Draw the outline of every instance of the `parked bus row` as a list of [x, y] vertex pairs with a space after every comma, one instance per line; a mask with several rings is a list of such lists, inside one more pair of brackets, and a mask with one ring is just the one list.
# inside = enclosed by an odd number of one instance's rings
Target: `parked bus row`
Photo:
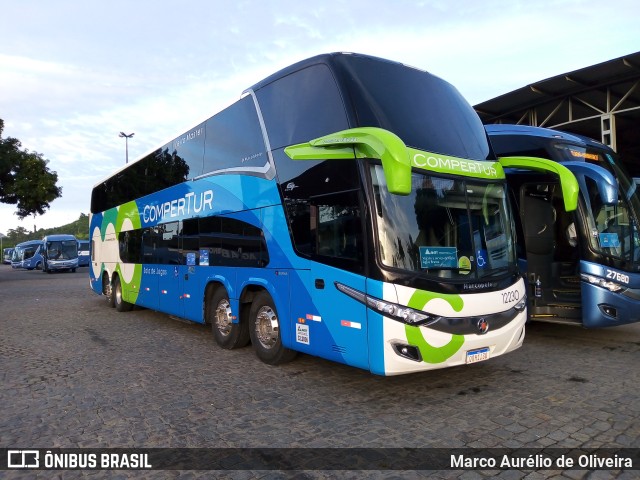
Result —
[[13, 248], [9, 260], [5, 255], [5, 263], [10, 263], [13, 269], [40, 270], [46, 273], [57, 271], [68, 271], [75, 272], [79, 266], [88, 266], [90, 257], [89, 250], [90, 241], [86, 240], [78, 240], [72, 235], [58, 234], [45, 236], [42, 240], [33, 240], [20, 243]]
[[[533, 158], [526, 152], [498, 158], [478, 115], [451, 84], [422, 70], [366, 55], [335, 53], [314, 57], [287, 67], [244, 91], [239, 101], [100, 181], [92, 190], [90, 228], [91, 248], [90, 287], [121, 313], [138, 305], [211, 326], [215, 340], [223, 349], [239, 348], [251, 343], [257, 356], [269, 365], [284, 362], [302, 352], [368, 370], [375, 374], [393, 375], [484, 361], [519, 348], [524, 340], [527, 307], [536, 307], [552, 295], [553, 287], [540, 266], [536, 254], [535, 226], [520, 226], [520, 203], [510, 201], [511, 193], [524, 187], [524, 198], [540, 198], [544, 185], [529, 195], [529, 181], [518, 180], [520, 173], [552, 180], [560, 209], [570, 215], [583, 203], [584, 168], [571, 168], [550, 158]], [[597, 289], [620, 283], [624, 270], [618, 266], [604, 274], [605, 284], [590, 282]], [[600, 242], [621, 243], [623, 236], [604, 236]], [[594, 234], [581, 224], [576, 231]]]
[[3, 264], [7, 264], [9, 265], [11, 264], [11, 260], [14, 249], [9, 247], [10, 248], [4, 248], [3, 251]]

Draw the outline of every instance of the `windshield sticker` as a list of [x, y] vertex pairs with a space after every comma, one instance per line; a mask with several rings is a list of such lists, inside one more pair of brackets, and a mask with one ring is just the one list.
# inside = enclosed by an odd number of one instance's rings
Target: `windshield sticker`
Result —
[[458, 268], [460, 269], [460, 273], [465, 275], [470, 273], [471, 269], [471, 262], [468, 256], [461, 256], [458, 261]]
[[457, 247], [426, 246], [421, 246], [419, 248], [421, 268], [425, 269], [436, 268], [458, 268]]
[[619, 238], [617, 233], [600, 233], [599, 238], [600, 246], [603, 248], [609, 248], [620, 247], [620, 243]]
[[476, 259], [476, 263], [479, 269], [480, 268], [485, 268], [487, 265], [487, 261], [488, 255], [486, 250], [484, 249], [479, 249], [477, 252]]
[[209, 266], [209, 250], [207, 249], [200, 249], [200, 259], [199, 264], [203, 266]]

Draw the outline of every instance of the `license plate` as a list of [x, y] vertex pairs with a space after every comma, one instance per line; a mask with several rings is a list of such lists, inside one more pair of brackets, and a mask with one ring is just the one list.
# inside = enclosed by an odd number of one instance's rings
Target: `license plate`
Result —
[[490, 358], [490, 350], [489, 346], [484, 348], [468, 351], [466, 357], [466, 363], [469, 364], [478, 362], [486, 360]]

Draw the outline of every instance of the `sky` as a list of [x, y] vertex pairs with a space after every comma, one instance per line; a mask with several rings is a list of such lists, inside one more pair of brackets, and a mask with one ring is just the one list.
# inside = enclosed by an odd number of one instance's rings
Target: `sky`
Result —
[[44, 215], [20, 220], [13, 205], [0, 205], [0, 234], [21, 226], [28, 230], [60, 226], [76, 220], [81, 213], [88, 214], [92, 186], [125, 164], [125, 141], [118, 132], [135, 133], [127, 143], [130, 163], [238, 100], [243, 90], [292, 63], [322, 53], [338, 51], [363, 53], [402, 62], [429, 72], [453, 83], [472, 106], [534, 82], [640, 51], [640, 2], [634, 0], [427, 0], [420, 1], [340, 0], [311, 1], [131, 0], [0, 0], [0, 116], [6, 124], [2, 137], [16, 137], [25, 149], [44, 155], [50, 169], [58, 173], [62, 194]]

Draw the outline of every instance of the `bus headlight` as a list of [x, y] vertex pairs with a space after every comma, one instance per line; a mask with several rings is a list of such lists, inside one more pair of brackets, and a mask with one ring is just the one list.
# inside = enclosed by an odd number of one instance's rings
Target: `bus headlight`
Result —
[[580, 276], [582, 280], [594, 285], [602, 287], [607, 289], [612, 292], [619, 292], [625, 289], [624, 287], [616, 283], [607, 280], [601, 277], [596, 276], [588, 274], [581, 273]]
[[525, 295], [523, 299], [518, 302], [513, 308], [518, 311], [520, 312], [524, 310], [527, 306], [527, 296]]
[[441, 317], [383, 300], [373, 297], [353, 288], [335, 281], [336, 288], [343, 293], [366, 305], [373, 310], [389, 318], [409, 325], [418, 326], [424, 325], [425, 326], [438, 322]]

